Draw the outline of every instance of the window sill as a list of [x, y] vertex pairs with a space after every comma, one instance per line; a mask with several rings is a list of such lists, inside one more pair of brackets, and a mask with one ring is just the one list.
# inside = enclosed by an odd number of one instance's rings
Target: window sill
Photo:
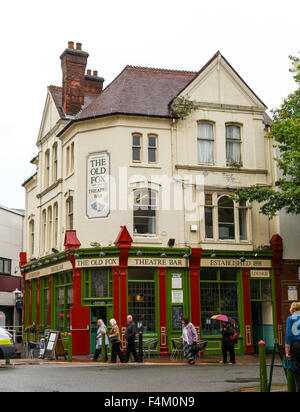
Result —
[[145, 163], [133, 163], [129, 165], [129, 167], [140, 168], [150, 168], [161, 169], [162, 167], [157, 164], [153, 163], [154, 164], [150, 163], [151, 164]]
[[133, 242], [136, 243], [141, 243], [150, 244], [154, 243], [158, 244], [162, 244], [162, 242], [156, 235], [150, 236], [152, 235], [148, 235], [142, 236], [134, 235], [133, 238]]

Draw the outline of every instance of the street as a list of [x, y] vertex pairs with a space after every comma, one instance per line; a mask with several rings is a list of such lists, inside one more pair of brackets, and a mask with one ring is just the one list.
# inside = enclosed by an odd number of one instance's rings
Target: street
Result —
[[[128, 364], [124, 365], [120, 364], [113, 365], [107, 364], [87, 364], [50, 363], [41, 365], [32, 365], [0, 366], [0, 392], [127, 392], [222, 392], [243, 390], [248, 391], [259, 391], [259, 367], [255, 365], [237, 365], [201, 364], [192, 366], [186, 365], [166, 365]], [[285, 391], [286, 382], [283, 367], [274, 367], [272, 391]]]

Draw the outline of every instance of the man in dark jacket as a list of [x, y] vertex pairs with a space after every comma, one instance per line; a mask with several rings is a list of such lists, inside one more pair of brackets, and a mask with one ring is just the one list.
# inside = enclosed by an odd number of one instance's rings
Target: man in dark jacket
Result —
[[136, 325], [133, 321], [132, 315], [128, 315], [127, 320], [128, 322], [125, 333], [125, 336], [127, 343], [126, 360], [128, 363], [131, 352], [133, 355], [135, 363], [136, 362], [138, 362], [138, 356], [136, 350], [135, 338], [136, 336]]

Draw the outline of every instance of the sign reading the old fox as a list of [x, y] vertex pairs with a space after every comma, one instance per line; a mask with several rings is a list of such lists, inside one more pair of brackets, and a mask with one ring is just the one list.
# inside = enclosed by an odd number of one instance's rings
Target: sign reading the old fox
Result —
[[89, 155], [87, 159], [87, 174], [86, 213], [88, 218], [103, 218], [108, 216], [110, 212], [110, 157], [108, 152], [101, 152], [95, 154]]

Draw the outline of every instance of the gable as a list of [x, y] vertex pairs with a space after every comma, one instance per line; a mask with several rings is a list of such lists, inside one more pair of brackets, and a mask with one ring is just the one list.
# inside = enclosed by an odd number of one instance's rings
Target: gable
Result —
[[55, 103], [50, 93], [48, 89], [48, 91], [43, 114], [39, 133], [38, 140], [42, 139], [45, 135], [50, 132], [60, 119], [61, 118], [59, 114]]
[[230, 105], [252, 107], [263, 109], [267, 108], [264, 104], [255, 94], [243, 80], [235, 71], [221, 54], [217, 54], [215, 59], [213, 60], [199, 72], [198, 76], [182, 91], [181, 96], [188, 95], [191, 100], [198, 102], [203, 102], [226, 105]]

